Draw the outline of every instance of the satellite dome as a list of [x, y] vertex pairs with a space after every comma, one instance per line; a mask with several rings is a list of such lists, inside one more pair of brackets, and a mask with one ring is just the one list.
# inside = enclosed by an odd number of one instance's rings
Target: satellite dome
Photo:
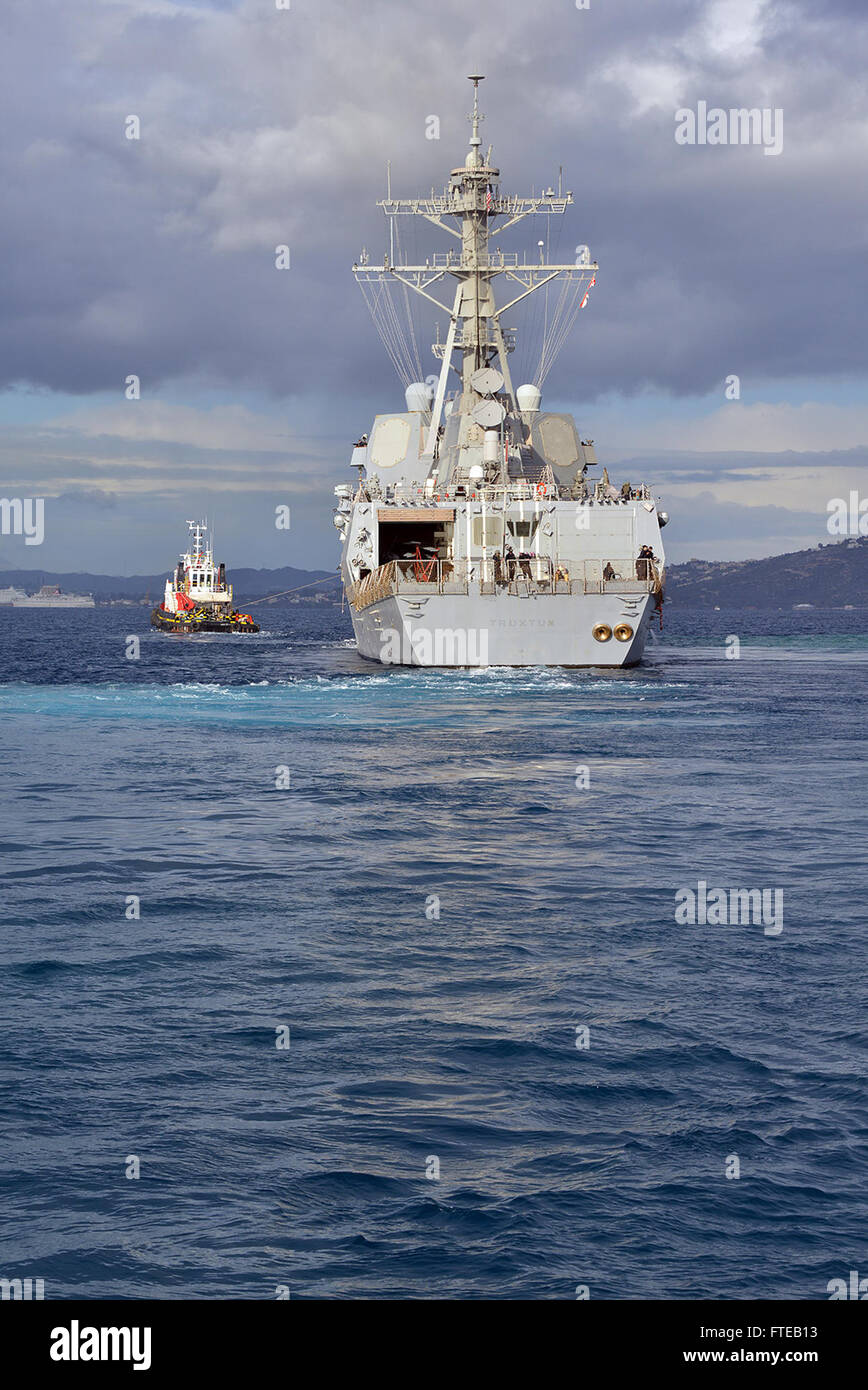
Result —
[[541, 390], [533, 384], [524, 384], [517, 389], [516, 398], [519, 410], [523, 413], [539, 411], [541, 402]]
[[407, 411], [415, 413], [425, 413], [430, 407], [430, 395], [428, 386], [423, 382], [413, 382], [406, 388], [405, 396]]

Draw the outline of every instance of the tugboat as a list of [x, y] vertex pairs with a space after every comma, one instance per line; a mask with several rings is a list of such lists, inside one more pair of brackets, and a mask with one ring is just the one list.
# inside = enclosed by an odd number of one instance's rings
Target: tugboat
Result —
[[255, 633], [260, 630], [251, 615], [238, 612], [232, 606], [232, 586], [227, 584], [225, 564], [215, 565], [206, 522], [187, 521], [192, 538], [190, 550], [182, 554], [174, 573], [166, 582], [163, 604], [151, 613], [151, 626], [166, 632], [185, 634], [205, 632], [228, 633]]

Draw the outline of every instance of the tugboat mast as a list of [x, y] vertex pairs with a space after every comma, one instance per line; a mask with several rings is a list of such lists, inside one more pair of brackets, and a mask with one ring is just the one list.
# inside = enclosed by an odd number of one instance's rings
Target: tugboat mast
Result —
[[202, 563], [205, 558], [205, 552], [203, 548], [203, 538], [207, 532], [207, 521], [201, 522], [188, 520], [187, 523], [188, 528], [193, 538], [192, 550], [191, 552], [194, 563]]

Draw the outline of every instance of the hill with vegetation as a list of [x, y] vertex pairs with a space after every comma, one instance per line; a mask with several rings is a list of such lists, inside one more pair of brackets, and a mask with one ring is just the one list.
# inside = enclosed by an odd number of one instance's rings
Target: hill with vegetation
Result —
[[692, 559], [685, 563], [667, 567], [666, 599], [679, 605], [730, 608], [789, 608], [801, 604], [832, 608], [868, 606], [868, 537], [833, 542], [811, 549], [755, 560], [724, 562]]

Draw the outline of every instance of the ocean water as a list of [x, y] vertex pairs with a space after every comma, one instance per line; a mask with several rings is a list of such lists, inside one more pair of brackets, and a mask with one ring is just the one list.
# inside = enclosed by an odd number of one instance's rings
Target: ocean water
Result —
[[[643, 666], [630, 671], [419, 671], [374, 668], [352, 652], [347, 619], [331, 606], [269, 607], [260, 637], [177, 639], [149, 632], [145, 608], [60, 613], [0, 610], [4, 884], [0, 992], [0, 1277], [44, 1278], [46, 1298], [321, 1298], [572, 1299], [583, 1285], [594, 1299], [825, 1299], [827, 1280], [868, 1269], [866, 1031], [868, 819], [865, 786], [868, 612], [668, 613]], [[678, 922], [675, 895], [698, 884], [782, 893], [782, 931], [770, 935], [761, 922]], [[727, 636], [740, 637], [741, 659], [725, 658]], [[141, 636], [139, 659], [125, 656], [129, 633]]]

